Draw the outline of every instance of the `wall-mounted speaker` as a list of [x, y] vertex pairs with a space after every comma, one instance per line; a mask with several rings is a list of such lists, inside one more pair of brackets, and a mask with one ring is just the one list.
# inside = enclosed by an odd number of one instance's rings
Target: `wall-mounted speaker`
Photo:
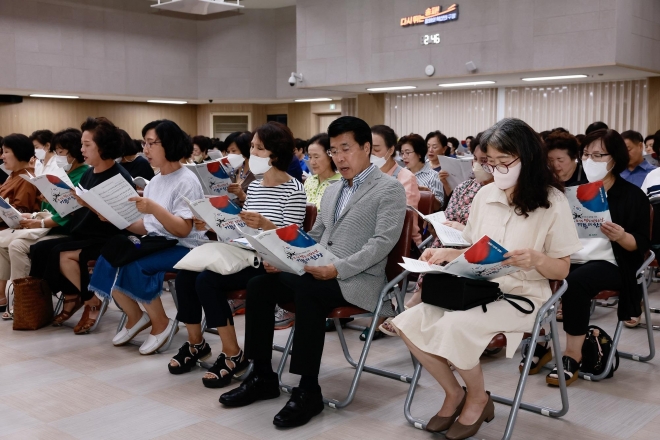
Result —
[[23, 102], [23, 98], [22, 96], [14, 95], [0, 95], [0, 103], [21, 103]]

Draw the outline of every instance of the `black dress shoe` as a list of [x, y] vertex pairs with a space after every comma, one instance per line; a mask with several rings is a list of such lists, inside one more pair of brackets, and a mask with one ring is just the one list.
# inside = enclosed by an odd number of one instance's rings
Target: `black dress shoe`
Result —
[[295, 387], [292, 391], [292, 396], [283, 409], [274, 417], [273, 424], [279, 427], [296, 427], [304, 425], [313, 417], [319, 414], [323, 411], [324, 405], [322, 395], [320, 389], [314, 391]]
[[240, 386], [232, 390], [221, 395], [219, 401], [222, 404], [229, 407], [239, 407], [248, 405], [260, 400], [264, 400], [277, 398], [280, 394], [278, 376], [274, 372], [267, 376], [252, 372], [241, 384]]

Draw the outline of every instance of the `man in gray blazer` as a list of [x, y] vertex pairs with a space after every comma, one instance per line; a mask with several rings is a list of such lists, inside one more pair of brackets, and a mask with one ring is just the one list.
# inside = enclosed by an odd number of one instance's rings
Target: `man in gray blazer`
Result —
[[370, 162], [372, 137], [369, 125], [361, 119], [346, 116], [335, 120], [328, 128], [331, 156], [342, 176], [342, 180], [326, 189], [321, 202], [321, 209], [310, 235], [334, 254], [339, 259], [334, 264], [318, 267], [305, 266], [306, 275], [300, 276], [279, 272], [271, 267], [266, 267], [268, 274], [253, 278], [247, 285], [245, 355], [254, 362], [254, 370], [239, 387], [222, 395], [219, 402], [229, 407], [245, 406], [259, 400], [279, 397], [278, 378], [271, 365], [274, 324], [273, 310], [276, 304], [295, 303], [296, 323], [291, 360], [290, 373], [302, 375], [299, 386], [293, 389], [291, 398], [286, 405], [275, 417], [273, 423], [281, 427], [301, 426], [323, 410], [323, 400], [318, 380], [325, 335], [325, 318], [332, 309], [351, 305], [373, 311], [377, 304], [378, 295], [386, 283], [385, 268], [388, 255], [400, 237], [406, 212], [406, 196], [403, 186], [395, 179], [383, 173]]

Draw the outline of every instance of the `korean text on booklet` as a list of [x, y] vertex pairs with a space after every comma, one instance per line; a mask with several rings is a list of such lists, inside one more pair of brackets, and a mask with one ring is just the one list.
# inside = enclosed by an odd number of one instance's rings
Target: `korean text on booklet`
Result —
[[62, 172], [61, 175], [55, 175], [49, 174], [36, 177], [29, 177], [23, 174], [19, 176], [35, 185], [41, 193], [61, 217], [64, 217], [72, 212], [81, 208], [81, 206], [77, 201], [71, 192], [74, 188], [73, 184], [66, 173]]
[[128, 201], [129, 198], [138, 197], [138, 195], [134, 188], [127, 182], [121, 174], [117, 174], [111, 178], [101, 183], [89, 190], [85, 189], [78, 185], [75, 189], [77, 195], [103, 217], [114, 225], [119, 229], [124, 229], [145, 216], [137, 210], [135, 202]]
[[266, 231], [254, 236], [246, 235], [245, 237], [250, 244], [262, 257], [264, 261], [282, 271], [300, 275], [304, 275], [304, 266], [325, 266], [333, 263], [338, 259], [331, 252], [319, 244], [306, 233], [297, 225], [293, 224], [288, 226]]
[[601, 180], [590, 183], [566, 188], [565, 192], [571, 208], [575, 225], [577, 229], [579, 238], [607, 238], [601, 229], [601, 225], [605, 222], [611, 222], [611, 217], [605, 189]]
[[221, 163], [219, 159], [198, 164], [186, 164], [185, 166], [195, 174], [201, 183], [205, 195], [215, 196], [226, 195], [231, 199], [236, 199], [235, 195], [228, 192], [228, 186], [232, 183], [232, 179], [223, 165]]
[[20, 222], [22, 218], [21, 213], [12, 206], [4, 199], [0, 196], [0, 217], [5, 223], [9, 228], [15, 229], [20, 227]]
[[416, 209], [411, 207], [415, 211], [416, 211], [421, 218], [431, 224], [435, 231], [437, 237], [445, 247], [467, 247], [471, 244], [465, 240], [462, 235], [462, 232], [449, 226], [442, 224], [447, 221], [446, 218], [445, 213], [442, 211], [427, 215], [423, 214]]
[[205, 222], [217, 235], [218, 241], [226, 243], [234, 239], [238, 239], [244, 236], [244, 233], [254, 235], [259, 231], [248, 227], [238, 215], [241, 211], [241, 207], [231, 201], [227, 195], [191, 201], [184, 197], [183, 198], [190, 207], [195, 217]]

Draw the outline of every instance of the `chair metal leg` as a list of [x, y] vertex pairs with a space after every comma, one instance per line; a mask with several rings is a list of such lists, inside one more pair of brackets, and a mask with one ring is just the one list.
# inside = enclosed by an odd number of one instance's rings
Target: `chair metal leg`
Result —
[[647, 356], [638, 354], [619, 351], [620, 357], [637, 361], [648, 362], [654, 358], [655, 352], [654, 334], [653, 333], [654, 327], [651, 323], [651, 313], [648, 296], [648, 291], [645, 283], [642, 284], [643, 296], [644, 313], [647, 324], [646, 327], [649, 346], [649, 353]]
[[58, 296], [58, 294], [54, 294], [54, 296], [58, 299], [54, 308], [54, 312], [53, 317], [57, 316], [61, 312], [63, 308], [64, 298], [64, 294], [60, 291]]
[[411, 382], [410, 387], [408, 391], [404, 405], [404, 415], [407, 421], [411, 424], [416, 428], [421, 430], [425, 430], [427, 421], [413, 417], [411, 413], [411, 406], [417, 384], [421, 375], [422, 366], [413, 356], [413, 362], [415, 367]]
[[[285, 346], [281, 348], [282, 354], [277, 370], [278, 379], [280, 387], [284, 392], [291, 393], [292, 387], [283, 383], [282, 379], [282, 375], [288, 358], [290, 354], [295, 330], [295, 322], [292, 327]], [[276, 347], [274, 344], [274, 348]]]
[[123, 312], [119, 322], [116, 333], [119, 333], [124, 327], [126, 323], [128, 318], [126, 314], [124, 313]]

